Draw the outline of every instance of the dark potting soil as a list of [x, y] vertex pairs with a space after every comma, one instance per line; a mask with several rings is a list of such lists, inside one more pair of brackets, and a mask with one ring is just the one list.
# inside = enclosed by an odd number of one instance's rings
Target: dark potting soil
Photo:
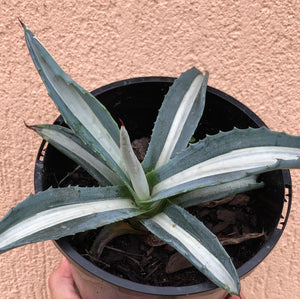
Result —
[[[165, 244], [158, 246], [153, 246], [145, 236], [135, 235], [125, 235], [116, 238], [108, 243], [104, 249], [100, 259], [97, 259], [90, 254], [90, 250], [93, 243], [102, 228], [77, 234], [68, 238], [74, 248], [86, 258], [104, 270], [122, 278], [128, 279], [135, 282], [152, 285], [161, 286], [185, 286], [192, 285], [207, 281], [209, 280], [191, 265], [169, 245]], [[245, 194], [239, 194], [228, 199], [227, 203], [213, 207], [207, 206], [196, 206], [188, 209], [188, 211], [202, 221], [211, 231], [215, 233], [221, 242], [229, 243], [231, 245], [223, 245], [230, 256], [236, 268], [238, 268], [252, 257], [259, 249], [265, 240], [263, 217], [259, 217], [260, 208], [260, 204], [256, 197], [256, 191]], [[64, 180], [60, 182], [61, 186], [71, 185], [88, 186], [96, 186], [99, 184], [81, 168], [75, 168], [74, 172], [67, 175]], [[239, 244], [231, 244], [237, 242]]]

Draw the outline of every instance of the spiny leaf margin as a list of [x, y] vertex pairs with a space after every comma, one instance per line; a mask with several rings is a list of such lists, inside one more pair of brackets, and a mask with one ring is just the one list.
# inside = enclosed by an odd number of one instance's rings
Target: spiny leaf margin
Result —
[[158, 237], [173, 247], [192, 263], [195, 267], [217, 285], [231, 293], [238, 295], [240, 291], [240, 286], [239, 277], [233, 264], [230, 258], [214, 234], [207, 229], [204, 224], [195, 217], [188, 213], [186, 210], [175, 205], [170, 205], [161, 213], [149, 219], [142, 219], [141, 222], [150, 231]]
[[52, 99], [66, 122], [76, 135], [91, 148], [121, 177], [123, 181], [128, 183], [128, 179], [124, 170], [124, 166], [121, 161], [120, 157], [119, 140], [119, 129], [116, 123], [107, 110], [93, 95], [84, 89], [68, 76], [61, 68], [46, 49], [28, 28], [23, 24], [26, 42], [33, 61]]
[[[152, 192], [152, 201], [154, 201], [171, 196], [190, 191], [196, 188], [201, 188], [224, 183], [243, 178], [247, 176], [284, 168], [300, 168], [300, 137], [271, 131], [265, 128], [251, 129], [235, 129], [229, 132], [223, 132], [216, 135], [210, 136], [199, 142], [192, 145], [172, 159], [169, 163], [155, 171], [148, 174], [147, 177], [149, 184], [153, 187]], [[267, 162], [264, 164], [258, 163], [247, 169], [241, 165], [242, 162], [236, 165], [229, 164], [230, 158], [239, 161], [237, 154], [243, 157], [247, 158], [246, 151], [250, 154], [255, 154], [260, 158], [260, 154], [253, 150], [255, 149], [263, 154], [270, 155], [271, 163]], [[205, 165], [218, 165], [217, 162], [222, 164], [218, 172], [203, 170]], [[273, 147], [275, 152], [281, 152], [280, 157], [273, 157], [274, 153], [270, 152]], [[282, 155], [289, 154], [290, 158], [282, 159]], [[255, 162], [255, 159], [248, 159], [247, 162]], [[192, 172], [197, 170], [197, 175]], [[187, 177], [183, 180], [183, 174]], [[229, 169], [223, 169], [225, 166]]]
[[103, 186], [112, 185], [122, 185], [123, 183], [121, 179], [107, 166], [105, 165], [103, 160], [97, 155], [85, 144], [78, 138], [74, 134], [70, 129], [57, 125], [37, 125], [33, 126], [26, 126], [32, 129], [36, 132], [45, 140], [57, 149], [81, 166], [96, 180]]
[[208, 75], [207, 71], [204, 77], [201, 72], [195, 68], [193, 68], [181, 74], [173, 83], [164, 99], [154, 126], [149, 146], [146, 155], [142, 164], [146, 173], [164, 164], [177, 153], [185, 149], [195, 130], [202, 115], [204, 109]]
[[25, 244], [47, 240], [56, 239], [83, 231], [93, 229], [118, 221], [141, 215], [143, 211], [139, 210], [131, 199], [131, 195], [127, 188], [119, 186], [111, 186], [109, 187], [83, 187], [49, 188], [48, 190], [35, 194], [31, 194], [28, 198], [9, 211], [0, 223], [0, 253]]

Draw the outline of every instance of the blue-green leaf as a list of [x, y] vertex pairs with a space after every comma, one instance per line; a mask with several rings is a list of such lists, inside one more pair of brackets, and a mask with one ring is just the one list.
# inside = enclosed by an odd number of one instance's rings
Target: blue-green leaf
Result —
[[216, 236], [207, 229], [203, 223], [183, 209], [175, 205], [171, 205], [162, 212], [149, 219], [141, 220], [145, 227], [158, 237], [173, 247], [187, 259], [200, 271], [204, 274], [217, 285], [222, 288], [231, 293], [238, 295], [240, 291], [240, 284], [238, 275], [230, 258], [218, 240]]
[[49, 94], [66, 122], [79, 138], [91, 148], [116, 172], [117, 172], [124, 181], [129, 181], [124, 171], [124, 165], [122, 165], [119, 144], [119, 128], [107, 110], [92, 94], [85, 90], [69, 77], [60, 67], [29, 29], [24, 25], [25, 36], [28, 48], [34, 63], [47, 89]]
[[0, 253], [16, 247], [30, 243], [59, 238], [106, 225], [118, 221], [139, 215], [142, 213], [135, 205], [131, 199], [131, 195], [126, 187], [113, 186], [111, 187], [83, 188], [75, 187], [59, 188], [55, 189], [51, 188], [45, 191], [32, 195], [12, 209], [7, 214], [0, 222]]
[[126, 129], [124, 125], [122, 125], [120, 135], [120, 142], [121, 152], [125, 167], [129, 176], [134, 190], [137, 196], [137, 204], [139, 200], [146, 201], [150, 198], [150, 193], [148, 183], [143, 169], [132, 148], [129, 136]]
[[81, 166], [97, 180], [100, 184], [104, 186], [109, 185], [119, 185], [123, 184], [122, 180], [107, 166], [106, 166], [101, 158], [97, 155], [85, 144], [78, 138], [76, 137], [70, 129], [61, 126], [53, 125], [38, 125], [29, 127], [34, 130], [48, 142], [62, 152]]
[[237, 129], [208, 137], [196, 144], [191, 146], [186, 150], [172, 159], [168, 164], [154, 171], [148, 175], [148, 181], [152, 187], [152, 201], [182, 193], [198, 188], [202, 188], [217, 184], [221, 184], [240, 179], [255, 174], [266, 172], [277, 169], [290, 168], [300, 168], [300, 137], [288, 135], [284, 133], [273, 132], [265, 128], [247, 129], [243, 130]]
[[186, 148], [198, 124], [199, 118], [200, 120], [204, 108], [207, 83], [208, 77], [208, 72], [204, 77], [201, 72], [195, 68], [192, 68], [180, 76], [173, 84], [166, 95], [156, 121], [149, 146], [143, 164], [146, 173], [163, 165], [169, 161], [176, 153], [181, 151]]
[[174, 197], [171, 201], [176, 204], [182, 207], [186, 208], [207, 202], [221, 199], [228, 196], [257, 189], [264, 187], [264, 182], [257, 182], [257, 176], [250, 176], [248, 177], [226, 183], [211, 186], [194, 190]]

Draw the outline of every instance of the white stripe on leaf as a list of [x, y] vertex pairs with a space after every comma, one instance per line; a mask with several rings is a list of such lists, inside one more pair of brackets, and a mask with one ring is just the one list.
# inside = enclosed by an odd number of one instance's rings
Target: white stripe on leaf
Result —
[[70, 84], [67, 89], [66, 86], [62, 79], [53, 75], [53, 79], [51, 77], [51, 72], [48, 73], [46, 67], [44, 70], [45, 77], [47, 75], [50, 82], [54, 79], [55, 81], [52, 86], [63, 100], [68, 108], [72, 113], [82, 124], [99, 143], [111, 156], [117, 164], [120, 164], [120, 150], [118, 146], [114, 141], [104, 126], [88, 105], [82, 98], [78, 91]]
[[3, 232], [0, 236], [0, 248], [3, 248], [19, 240], [46, 229], [65, 222], [94, 214], [112, 211], [114, 210], [131, 209], [136, 208], [130, 199], [120, 198], [115, 198], [110, 200], [100, 200], [92, 202], [68, 205], [50, 209], [36, 214], [31, 217], [16, 224]]
[[201, 88], [202, 84], [204, 78], [202, 74], [199, 74], [192, 82], [190, 87], [184, 97], [177, 111], [165, 142], [164, 148], [163, 149], [156, 164], [155, 169], [167, 163], [172, 155], [175, 147], [177, 143], [183, 129], [186, 121], [190, 113], [199, 92]]
[[157, 224], [165, 231], [178, 241], [186, 248], [186, 252], [191, 254], [196, 259], [214, 275], [216, 279], [220, 281], [229, 287], [232, 292], [237, 294], [238, 290], [234, 280], [221, 262], [202, 245], [197, 239], [192, 236], [185, 230], [177, 224], [169, 217], [165, 213], [161, 213], [151, 218], [152, 222], [153, 221]]
[[40, 66], [36, 66], [46, 79], [45, 85], [48, 89], [48, 85], [53, 89], [71, 112], [82, 124], [98, 142], [118, 165], [120, 161], [120, 149], [100, 120], [86, 102], [83, 97], [86, 91], [80, 88], [75, 88], [76, 84], [73, 80], [66, 75], [53, 58], [53, 65], [50, 65], [47, 60], [43, 55], [52, 57], [44, 47], [28, 28], [24, 25], [25, 35], [27, 38], [28, 46], [35, 56], [33, 60], [37, 62]]
[[88, 163], [100, 173], [110, 182], [115, 185], [123, 184], [122, 183], [121, 179], [109, 168], [102, 162], [87, 151], [78, 144], [71, 139], [66, 137], [65, 135], [57, 131], [52, 130], [44, 127], [39, 128], [43, 137], [43, 138], [52, 140], [60, 145], [64, 147], [70, 152], [75, 154], [84, 160]]
[[169, 177], [155, 185], [152, 191], [152, 195], [155, 195], [162, 191], [178, 185], [202, 178], [224, 173], [225, 174], [230, 172], [244, 170], [246, 171], [255, 168], [273, 165], [280, 160], [297, 160], [300, 154], [300, 150], [295, 148], [281, 147], [265, 146], [263, 147], [254, 147], [235, 150], [200, 163], [182, 171], [170, 177]]

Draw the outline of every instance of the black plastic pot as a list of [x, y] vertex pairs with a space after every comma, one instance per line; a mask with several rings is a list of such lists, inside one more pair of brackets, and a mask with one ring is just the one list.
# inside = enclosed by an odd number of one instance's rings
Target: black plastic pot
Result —
[[[173, 82], [175, 78], [163, 77], [146, 77], [120, 81], [97, 89], [93, 93], [107, 108], [116, 120], [122, 118], [132, 139], [139, 138], [145, 136], [150, 136], [160, 106], [169, 87]], [[259, 245], [258, 252], [238, 269], [238, 273], [241, 278], [245, 276], [265, 258], [278, 241], [285, 227], [290, 210], [292, 194], [290, 175], [288, 171], [276, 171], [263, 175], [266, 187], [257, 193], [260, 203], [257, 209], [264, 221], [264, 229], [268, 237], [264, 243]], [[219, 130], [227, 131], [235, 127], [242, 128], [266, 126], [261, 119], [245, 106], [230, 96], [209, 86], [204, 114], [195, 133], [196, 138], [204, 138], [206, 134], [217, 134]], [[99, 268], [83, 257], [70, 245], [67, 238], [63, 238], [55, 242], [59, 248], [78, 269], [94, 280], [105, 281], [123, 289], [144, 294], [167, 296], [177, 296], [189, 294], [207, 294], [216, 290], [216, 286], [210, 282], [184, 287], [158, 287], [136, 283], [115, 276]], [[66, 173], [74, 168], [74, 163], [64, 156], [52, 147], [43, 142], [38, 154], [35, 170], [35, 192], [47, 189], [51, 185], [56, 185], [56, 181], [64, 177]], [[50, 173], [55, 173], [55, 181]], [[61, 122], [60, 117], [57, 122]]]

